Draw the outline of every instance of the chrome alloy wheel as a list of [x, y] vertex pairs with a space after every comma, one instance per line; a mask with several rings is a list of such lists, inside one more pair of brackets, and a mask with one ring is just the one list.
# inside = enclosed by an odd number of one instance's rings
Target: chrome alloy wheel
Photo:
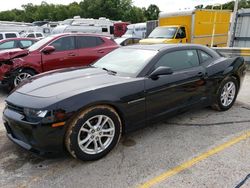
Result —
[[20, 83], [26, 79], [31, 77], [32, 75], [28, 73], [24, 72], [22, 73], [20, 73], [15, 77], [14, 82], [14, 86], [16, 86], [20, 84]]
[[221, 93], [221, 104], [225, 107], [229, 106], [234, 100], [234, 99], [236, 95], [236, 86], [234, 82], [227, 82], [224, 86]]
[[114, 137], [115, 133], [115, 129], [114, 122], [108, 117], [104, 115], [99, 115], [92, 117], [85, 122], [80, 129], [79, 133], [78, 134], [78, 144], [81, 150], [86, 153], [89, 154], [96, 154], [100, 153], [106, 149], [111, 143]]

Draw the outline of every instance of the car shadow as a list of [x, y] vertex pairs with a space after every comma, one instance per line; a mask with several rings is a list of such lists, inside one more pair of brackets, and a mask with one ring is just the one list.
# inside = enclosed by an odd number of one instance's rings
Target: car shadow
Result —
[[[156, 157], [156, 152], [152, 144], [158, 144], [164, 147], [163, 151], [170, 150], [171, 145], [178, 145], [173, 159], [172, 154], [168, 154], [172, 165], [177, 164], [183, 159], [177, 157], [179, 152], [178, 147], [184, 150], [181, 139], [193, 136], [193, 132], [198, 133], [203, 126], [206, 130], [214, 125], [212, 124], [226, 127], [224, 115], [230, 114], [227, 120], [228, 122], [232, 122], [239, 117], [241, 117], [242, 121], [249, 121], [248, 115], [243, 115], [241, 113], [248, 114], [249, 110], [244, 108], [243, 104], [236, 104], [233, 108], [226, 112], [218, 112], [209, 108], [205, 108], [201, 110], [197, 109], [180, 114], [176, 116], [127, 134], [123, 136], [120, 142], [114, 150], [105, 157], [97, 161], [89, 162], [84, 162], [74, 159], [67, 153], [54, 157], [42, 157], [26, 151], [15, 144], [8, 140], [4, 132], [0, 132], [0, 174], [5, 174], [0, 178], [0, 182], [6, 177], [8, 177], [4, 185], [8, 185], [17, 177], [23, 176], [25, 181], [28, 182], [35, 177], [37, 177], [36, 181], [38, 181], [45, 176], [64, 174], [64, 176], [69, 169], [79, 171], [90, 168], [98, 168], [98, 166], [102, 166], [102, 168], [110, 168], [115, 162], [118, 175], [123, 173], [123, 167], [134, 164], [134, 161], [147, 161], [151, 156], [153, 161]], [[204, 142], [204, 147], [216, 141], [210, 141], [210, 143]], [[207, 118], [212, 116], [215, 117], [207, 123]], [[187, 153], [187, 157], [192, 154], [193, 150], [191, 150]], [[202, 134], [195, 134], [202, 137], [207, 132], [202, 132]], [[143, 168], [139, 163], [137, 168]], [[215, 134], [212, 130], [209, 134]], [[185, 130], [183, 134], [182, 128]], [[18, 181], [16, 186], [19, 186]]]

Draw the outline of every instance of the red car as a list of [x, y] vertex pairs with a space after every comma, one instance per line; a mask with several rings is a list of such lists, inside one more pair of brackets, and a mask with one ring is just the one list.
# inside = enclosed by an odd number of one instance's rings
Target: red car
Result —
[[18, 48], [24, 49], [29, 47], [38, 41], [38, 39], [32, 38], [7, 38], [9, 39], [0, 40], [0, 51], [3, 50], [9, 49]]
[[92, 63], [118, 47], [118, 45], [112, 40], [110, 40], [110, 37], [100, 35], [86, 34], [67, 34], [63, 33], [65, 34], [61, 34], [50, 36], [39, 41], [25, 50], [19, 49], [5, 50], [0, 52], [0, 79], [3, 84], [7, 84], [12, 87], [17, 85], [22, 81], [27, 78], [40, 73], [56, 69], [71, 67], [83, 66], [88, 65]]

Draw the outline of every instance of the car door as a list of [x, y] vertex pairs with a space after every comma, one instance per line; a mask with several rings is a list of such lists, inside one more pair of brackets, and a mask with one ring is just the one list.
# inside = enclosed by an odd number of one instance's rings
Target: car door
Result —
[[79, 65], [88, 65], [92, 63], [102, 57], [110, 51], [110, 49], [106, 48], [105, 43], [100, 37], [90, 36], [77, 36], [76, 38], [79, 55], [78, 61]]
[[78, 51], [76, 50], [75, 41], [75, 37], [73, 36], [67, 36], [58, 39], [52, 42], [49, 46], [53, 46], [55, 49], [55, 51], [51, 53], [48, 54], [42, 53], [42, 59], [44, 71], [48, 71], [50, 70], [62, 68], [73, 67], [78, 66]]
[[158, 116], [163, 115], [176, 110], [185, 106], [191, 105], [201, 101], [205, 96], [206, 86], [205, 75], [205, 68], [201, 66], [199, 60], [198, 55], [196, 50], [181, 50], [177, 51], [169, 52], [161, 56], [161, 57], [154, 66], [152, 70], [155, 70], [157, 67], [164, 66], [172, 68], [173, 73], [169, 75], [164, 75], [155, 80], [150, 78], [146, 79], [145, 83], [147, 114], [148, 119], [153, 118]]

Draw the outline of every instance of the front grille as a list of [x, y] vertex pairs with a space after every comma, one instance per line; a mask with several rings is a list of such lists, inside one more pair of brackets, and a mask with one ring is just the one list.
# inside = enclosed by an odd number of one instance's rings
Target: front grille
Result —
[[24, 114], [24, 109], [23, 108], [10, 103], [7, 103], [7, 108], [13, 111], [17, 112], [21, 114]]

